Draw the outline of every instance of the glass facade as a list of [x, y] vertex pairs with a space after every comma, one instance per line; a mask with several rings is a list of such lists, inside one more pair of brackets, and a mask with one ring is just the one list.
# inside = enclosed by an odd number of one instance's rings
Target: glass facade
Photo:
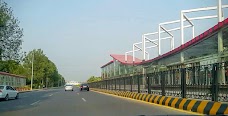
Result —
[[105, 79], [106, 78], [118, 77], [120, 76], [133, 74], [133, 73], [135, 74], [142, 73], [142, 66], [140, 65], [135, 65], [137, 66], [123, 64], [116, 60], [114, 60], [114, 62], [102, 68], [101, 69], [102, 73], [101, 73], [103, 78]]
[[206, 56], [213, 54], [216, 54], [218, 51], [218, 34], [215, 34], [211, 36], [197, 44], [191, 47], [186, 50], [182, 51], [184, 52], [184, 59], [187, 60], [196, 58]]
[[[196, 66], [193, 73], [192, 69], [188, 69], [186, 74], [188, 78], [186, 83], [193, 84], [207, 84], [211, 83], [211, 81], [209, 77], [211, 73], [210, 71], [210, 67], [205, 67], [201, 65], [208, 65], [206, 64], [201, 64], [202, 61], [214, 63], [218, 62], [217, 58], [218, 48], [218, 35], [219, 34], [215, 33], [210, 36], [196, 44], [191, 46], [187, 48], [178, 53], [173, 54], [169, 56], [146, 64], [140, 65], [132, 65], [120, 63], [120, 62], [114, 59], [112, 63], [102, 68], [101, 69], [103, 78], [113, 78], [117, 77], [128, 76], [132, 74], [142, 74], [143, 72], [143, 67], [146, 67], [146, 73], [154, 73], [163, 70], [167, 71], [171, 69], [180, 69], [181, 67], [185, 67], [189, 62], [192, 63], [198, 63], [197, 68]], [[228, 51], [228, 27], [226, 27], [221, 30], [222, 31], [223, 41], [224, 52]], [[179, 75], [175, 73], [173, 76], [171, 72], [168, 72], [167, 80], [173, 80], [166, 83], [169, 84], [180, 84], [180, 80], [178, 80], [175, 76]], [[184, 61], [181, 65], [180, 60], [181, 52], [183, 53], [184, 59]], [[158, 78], [157, 76], [153, 82], [157, 83]], [[225, 61], [228, 61], [228, 57], [224, 57]], [[227, 77], [226, 75], [226, 83], [227, 81], [228, 75]], [[214, 58], [215, 61], [211, 62]]]
[[228, 51], [228, 27], [227, 27], [225, 28], [224, 29], [222, 33], [223, 33], [223, 43], [224, 51]]
[[[199, 41], [196, 39], [198, 42], [183, 50], [179, 52], [157, 60], [149, 62], [145, 64], [137, 65], [125, 65], [113, 59], [113, 63], [101, 69], [104, 76], [108, 71], [107, 78], [111, 78], [112, 84], [112, 89], [119, 90], [119, 88], [129, 91], [141, 91], [145, 90], [151, 91], [152, 94], [156, 94], [170, 96], [183, 97], [180, 95], [184, 95], [187, 98], [199, 99], [212, 100], [216, 93], [218, 100], [216, 101], [228, 102], [228, 38], [228, 27], [224, 27], [218, 31], [223, 33], [222, 34], [223, 39], [222, 43], [218, 43], [218, 32], [216, 32]], [[223, 52], [218, 53], [218, 46], [223, 44]], [[181, 63], [181, 53], [183, 53], [183, 59]], [[150, 90], [148, 86], [149, 82], [150, 79]], [[117, 85], [115, 89], [115, 83], [116, 81]], [[124, 81], [125, 78], [125, 83], [123, 83]], [[124, 88], [122, 87], [127, 86]], [[181, 90], [186, 89], [183, 91]], [[187, 43], [190, 44], [190, 42]], [[217, 91], [217, 93], [214, 92]]]

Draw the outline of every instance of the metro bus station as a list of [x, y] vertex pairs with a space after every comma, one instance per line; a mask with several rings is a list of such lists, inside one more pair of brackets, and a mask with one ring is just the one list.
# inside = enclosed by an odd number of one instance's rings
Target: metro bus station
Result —
[[[154, 33], [143, 34], [142, 38], [142, 42], [136, 43], [133, 44], [133, 50], [122, 55], [118, 54], [111, 54], [111, 61], [101, 66], [101, 75], [103, 80], [95, 83], [91, 83], [92, 87], [111, 90], [128, 91], [142, 93], [149, 93], [166, 96], [173, 96], [187, 98], [202, 99], [215, 101], [228, 102], [228, 37], [228, 18], [222, 17], [219, 10], [217, 16], [209, 16], [192, 18], [188, 18], [184, 13], [205, 10], [216, 10], [218, 7], [208, 7], [204, 8], [185, 10], [181, 11], [181, 19], [179, 20], [162, 23], [159, 24], [159, 31]], [[194, 27], [192, 19], [217, 18], [218, 22], [202, 33], [196, 36], [194, 34]], [[160, 53], [163, 46], [160, 41], [162, 40], [161, 33], [166, 33], [170, 35], [171, 47], [169, 51], [165, 53]], [[151, 47], [158, 48], [158, 55], [151, 59], [145, 57], [148, 55], [146, 43], [150, 42], [156, 45]], [[171, 32], [174, 30], [180, 30], [181, 39], [181, 43], [178, 47], [174, 48], [174, 37]], [[184, 42], [184, 29], [188, 27], [192, 27], [192, 38], [188, 41]], [[180, 27], [173, 29], [166, 30], [163, 25], [171, 24], [172, 23], [181, 23]], [[143, 59], [137, 58], [135, 56], [135, 51], [139, 51], [143, 52]], [[150, 34], [158, 34], [159, 39], [150, 39], [146, 36]], [[191, 26], [184, 26], [185, 22], [189, 22]], [[225, 9], [228, 6], [224, 5], [221, 9]], [[136, 46], [140, 43], [142, 47]], [[131, 52], [134, 55], [127, 55]]]

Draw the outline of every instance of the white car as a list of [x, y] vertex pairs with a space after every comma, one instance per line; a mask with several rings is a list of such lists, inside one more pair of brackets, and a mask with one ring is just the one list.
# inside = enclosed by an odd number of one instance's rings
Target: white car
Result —
[[19, 97], [19, 92], [12, 87], [7, 85], [0, 85], [0, 97], [1, 99], [5, 99], [7, 101], [12, 98], [18, 99]]
[[73, 85], [65, 85], [65, 91], [69, 91], [67, 90], [73, 91]]

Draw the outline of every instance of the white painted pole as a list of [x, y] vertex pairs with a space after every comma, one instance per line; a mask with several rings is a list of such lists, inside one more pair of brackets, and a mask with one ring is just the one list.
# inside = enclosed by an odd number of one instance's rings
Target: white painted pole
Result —
[[[181, 15], [180, 19], [181, 17], [180, 22], [180, 27], [181, 29], [180, 28], [181, 40], [181, 45], [185, 44], [184, 43], [184, 27], [183, 29], [184, 25], [183, 14], [183, 12], [182, 10], [180, 15]], [[182, 51], [180, 54], [180, 62], [183, 63], [184, 61], [184, 54]]]
[[192, 27], [192, 40], [195, 36], [195, 33], [194, 24]]
[[181, 11], [185, 13], [194, 12], [203, 11], [214, 10], [217, 8], [213, 6], [214, 7], [209, 7], [199, 8], [187, 10], [183, 10]]
[[127, 53], [125, 51], [125, 62], [127, 62]]
[[146, 57], [145, 50], [145, 38], [143, 34], [142, 37], [142, 48], [143, 56], [143, 60], [147, 59], [144, 57]]
[[222, 16], [223, 18], [222, 13], [222, 1], [220, 0], [218, 0], [218, 10], [217, 8], [218, 14], [218, 22], [221, 22], [222, 20]]
[[[219, 62], [223, 64], [222, 62], [224, 62], [224, 58], [221, 57], [221, 53], [223, 52], [223, 40], [222, 31], [221, 29], [218, 33], [218, 48]], [[222, 68], [218, 70], [218, 81], [220, 84], [224, 84], [226, 83], [225, 80], [225, 72], [224, 68]], [[222, 1], [220, 0], [218, 0], [217, 13], [218, 11], [218, 22], [221, 22], [223, 20], [222, 11]]]
[[135, 46], [134, 45], [136, 44], [133, 44], [133, 49], [132, 47], [133, 51], [133, 63], [135, 60]]
[[171, 50], [175, 49], [174, 48], [174, 35], [171, 39]]
[[161, 28], [159, 24], [158, 35], [158, 57], [161, 53], [161, 38], [160, 35], [161, 37], [160, 32], [161, 31], [160, 28]]
[[[218, 51], [220, 54], [223, 50], [223, 44], [222, 31], [219, 31], [218, 34]], [[223, 20], [222, 11], [222, 1], [220, 0], [218, 0], [217, 13], [218, 11], [218, 22], [221, 22]]]
[[184, 44], [184, 32], [183, 25], [184, 27], [183, 16], [183, 12], [181, 10], [181, 18], [180, 22], [181, 20], [180, 25], [181, 23], [180, 27], [181, 29], [180, 28], [181, 34], [181, 45]]

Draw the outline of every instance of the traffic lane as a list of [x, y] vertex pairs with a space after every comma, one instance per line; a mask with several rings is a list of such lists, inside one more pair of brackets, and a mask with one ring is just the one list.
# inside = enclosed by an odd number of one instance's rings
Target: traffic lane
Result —
[[1, 100], [0, 103], [0, 114], [4, 112], [12, 111], [17, 110], [25, 109], [33, 106], [30, 104], [32, 104], [40, 100], [45, 100], [49, 98], [49, 95], [56, 93], [62, 90], [63, 89], [51, 89], [49, 90], [45, 90], [35, 91], [23, 93], [19, 93], [19, 99], [12, 99], [8, 101]]
[[38, 107], [33, 108], [35, 109], [31, 109], [27, 111], [29, 115], [30, 113], [32, 116], [35, 111], [37, 115], [34, 116], [74, 116], [77, 115], [81, 116], [80, 113], [81, 111], [78, 110], [78, 107], [80, 107], [84, 105], [85, 103], [79, 93], [80, 93], [78, 88], [77, 90], [71, 91], [63, 91], [59, 93], [52, 97], [53, 98], [49, 100], [44, 102], [40, 102], [38, 105], [40, 106]]
[[106, 95], [94, 92], [88, 91], [90, 92], [84, 91], [80, 92], [79, 89], [74, 89], [77, 91], [66, 91], [62, 90], [55, 94], [54, 94], [46, 100], [42, 100], [30, 107], [18, 110], [10, 111], [1, 114], [1, 116], [7, 116], [12, 115], [23, 116], [24, 114], [28, 115], [39, 116], [65, 116], [63, 115], [72, 116], [78, 115], [89, 116], [91, 115], [96, 116], [105, 115], [114, 116], [118, 115], [123, 116], [134, 115], [187, 115], [187, 113], [179, 112], [175, 110], [170, 109], [159, 106], [157, 106], [143, 102], [118, 97], [114, 96]]
[[70, 115], [74, 116], [78, 114], [78, 113], [75, 109], [77, 105], [80, 106], [83, 104], [84, 104], [84, 102], [78, 93], [79, 93], [79, 89], [74, 89], [74, 91], [65, 91], [63, 90], [65, 89], [61, 90], [57, 93], [52, 95], [48, 100], [41, 100], [37, 103], [34, 104], [33, 107], [23, 109], [15, 111], [5, 112], [0, 115], [3, 116], [7, 116], [12, 115], [23, 116], [24, 114], [28, 115], [37, 116], [72, 116]]
[[80, 114], [83, 115], [91, 115], [95, 116], [106, 115], [113, 116], [120, 115], [118, 116], [146, 115], [193, 115], [193, 113], [182, 112], [180, 111], [165, 107], [148, 103], [136, 100], [119, 97], [113, 95], [103, 94], [91, 91], [92, 92], [88, 92], [84, 91], [79, 93], [81, 97], [85, 99], [86, 101], [86, 103], [79, 107], [78, 105], [77, 110], [78, 111], [80, 111]]

